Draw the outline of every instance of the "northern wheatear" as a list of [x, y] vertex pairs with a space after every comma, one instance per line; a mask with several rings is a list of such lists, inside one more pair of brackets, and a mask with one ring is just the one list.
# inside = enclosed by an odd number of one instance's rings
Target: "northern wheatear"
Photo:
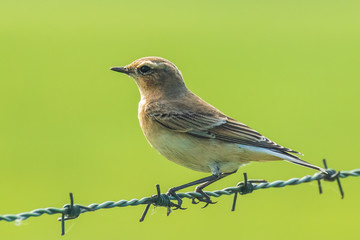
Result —
[[150, 145], [168, 159], [178, 164], [200, 172], [209, 172], [213, 175], [180, 186], [169, 189], [168, 194], [174, 196], [178, 201], [178, 207], [181, 207], [182, 201], [175, 192], [188, 186], [202, 184], [196, 187], [196, 192], [201, 193], [204, 197], [198, 200], [211, 203], [210, 199], [201, 189], [216, 181], [237, 171], [239, 167], [252, 161], [268, 161], [285, 160], [303, 166], [315, 169], [326, 173], [324, 169], [304, 161], [292, 154], [301, 154], [298, 152], [281, 146], [270, 140], [248, 126], [229, 117], [193, 93], [186, 87], [181, 73], [175, 65], [168, 60], [158, 57], [146, 57], [137, 60], [124, 67], [112, 67], [111, 70], [127, 74], [134, 79], [140, 91], [141, 97], [138, 109], [138, 116], [142, 130]]

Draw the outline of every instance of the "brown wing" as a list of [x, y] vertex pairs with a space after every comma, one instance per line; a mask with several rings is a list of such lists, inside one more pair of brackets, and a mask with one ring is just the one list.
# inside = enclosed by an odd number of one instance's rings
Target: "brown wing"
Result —
[[[158, 105], [150, 105], [146, 107], [146, 114], [161, 125], [175, 131], [186, 133], [197, 137], [204, 138], [215, 139], [227, 142], [265, 148], [277, 151], [295, 158], [298, 157], [288, 154], [291, 153], [301, 154], [299, 152], [280, 146], [244, 124], [226, 116], [218, 112], [194, 112], [181, 110], [175, 109], [177, 108], [172, 109], [167, 106], [166, 108]], [[166, 114], [163, 109], [167, 109]]]

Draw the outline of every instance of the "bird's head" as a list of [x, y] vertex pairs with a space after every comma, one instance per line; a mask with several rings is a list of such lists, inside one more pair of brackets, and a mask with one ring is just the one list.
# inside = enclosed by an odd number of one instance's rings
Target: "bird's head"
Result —
[[172, 97], [183, 92], [187, 90], [184, 83], [181, 73], [175, 65], [169, 61], [163, 58], [157, 57], [145, 57], [136, 60], [133, 62], [123, 67], [113, 67], [109, 69], [111, 70], [127, 74], [135, 80], [139, 88], [142, 97], [146, 97], [150, 95], [153, 97], [157, 95]]

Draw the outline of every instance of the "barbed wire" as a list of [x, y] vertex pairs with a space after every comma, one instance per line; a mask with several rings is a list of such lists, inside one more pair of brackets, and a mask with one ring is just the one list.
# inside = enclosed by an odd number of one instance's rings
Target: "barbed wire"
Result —
[[[76, 218], [81, 214], [92, 211], [96, 211], [102, 209], [107, 209], [117, 207], [122, 207], [143, 205], [147, 205], [140, 219], [140, 223], [143, 221], [151, 205], [167, 207], [168, 209], [168, 215], [171, 211], [171, 207], [175, 207], [178, 206], [171, 201], [177, 199], [173, 196], [170, 196], [166, 194], [162, 194], [160, 190], [160, 186], [156, 184], [157, 194], [150, 197], [144, 197], [139, 200], [137, 199], [113, 201], [107, 201], [100, 204], [94, 203], [87, 206], [76, 204], [74, 202], [72, 193], [70, 193], [70, 204], [63, 205], [63, 208], [58, 208], [52, 207], [35, 209], [29, 212], [25, 212], [17, 214], [10, 214], [0, 215], [0, 221], [5, 221], [9, 222], [16, 221], [23, 221], [31, 217], [38, 217], [44, 214], [52, 215], [55, 214], [63, 214], [58, 220], [61, 221], [62, 235], [65, 233], [65, 221]], [[340, 182], [340, 178], [352, 177], [356, 177], [360, 176], [360, 169], [356, 169], [348, 171], [336, 171], [333, 169], [327, 169], [326, 162], [325, 160], [324, 162], [326, 173], [316, 173], [312, 176], [308, 175], [301, 178], [292, 178], [285, 181], [279, 180], [271, 182], [248, 180], [245, 172], [244, 175], [244, 182], [240, 182], [235, 186], [226, 188], [221, 190], [211, 191], [205, 191], [206, 194], [211, 197], [219, 197], [223, 195], [230, 195], [234, 194], [234, 198], [232, 207], [232, 211], [235, 210], [237, 195], [244, 195], [260, 189], [277, 188], [305, 183], [314, 181], [318, 181], [319, 192], [322, 193], [322, 189], [320, 180], [333, 181], [337, 181], [342, 199], [345, 196]], [[201, 199], [203, 195], [197, 192], [188, 192], [184, 193], [176, 193], [181, 199], [185, 198], [192, 199], [194, 204], [196, 199]]]

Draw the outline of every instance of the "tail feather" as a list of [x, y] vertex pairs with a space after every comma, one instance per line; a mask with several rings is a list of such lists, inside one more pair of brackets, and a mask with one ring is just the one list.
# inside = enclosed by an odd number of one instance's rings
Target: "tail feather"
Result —
[[256, 147], [252, 146], [243, 145], [239, 144], [239, 148], [240, 147], [247, 150], [273, 156], [276, 158], [272, 159], [273, 160], [278, 160], [282, 159], [295, 164], [313, 169], [320, 171], [324, 173], [328, 173], [322, 168], [307, 162], [301, 159], [297, 156], [292, 154], [293, 152], [298, 153], [298, 152], [292, 150], [287, 152], [286, 148], [285, 148], [281, 150], [277, 150], [273, 149]]
[[284, 160], [285, 160], [292, 163], [309, 168], [314, 169], [320, 171], [324, 173], [328, 173], [324, 169], [318, 166], [312, 164], [303, 160], [296, 156], [287, 152], [280, 152], [281, 155], [284, 155]]
[[322, 168], [315, 165], [309, 163], [300, 159], [292, 160], [287, 160], [286, 158], [286, 161], [302, 166], [309, 168], [310, 168], [323, 172], [321, 173], [326, 173], [327, 175], [327, 172]]

